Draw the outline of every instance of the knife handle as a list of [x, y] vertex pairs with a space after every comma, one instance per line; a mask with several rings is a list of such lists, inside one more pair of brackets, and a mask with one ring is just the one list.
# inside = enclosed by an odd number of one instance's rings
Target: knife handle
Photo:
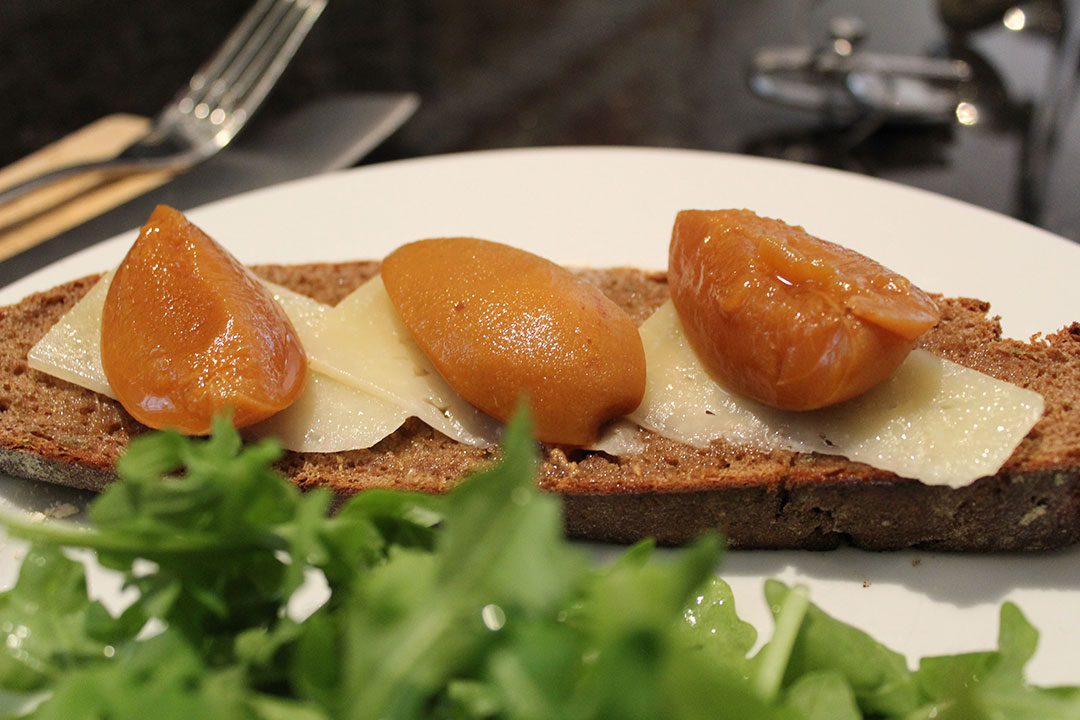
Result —
[[[5, 259], [103, 213], [166, 182], [174, 173], [170, 171], [139, 172], [117, 178], [98, 171], [91, 171], [67, 178], [29, 193], [0, 208], [0, 260]], [[81, 162], [113, 156], [146, 133], [150, 123], [147, 118], [124, 114], [114, 114], [102, 118], [0, 170], [0, 190], [47, 171]]]

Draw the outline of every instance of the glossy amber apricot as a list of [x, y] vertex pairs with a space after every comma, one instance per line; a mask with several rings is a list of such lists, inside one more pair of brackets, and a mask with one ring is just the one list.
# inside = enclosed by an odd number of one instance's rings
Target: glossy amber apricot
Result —
[[154, 428], [173, 428], [188, 434], [207, 434], [215, 414], [230, 409], [237, 428], [257, 422], [290, 405], [302, 391], [306, 374], [306, 357], [292, 323], [262, 284], [229, 253], [176, 210], [161, 205], [155, 209], [113, 277], [103, 309], [101, 342], [104, 371], [115, 394], [127, 411], [140, 422]]
[[801, 228], [743, 210], [680, 211], [674, 224], [669, 257], [669, 280], [672, 299], [693, 347], [714, 377], [726, 388], [780, 409], [810, 410], [838, 403], [862, 393], [890, 376], [912, 349], [917, 338], [940, 320], [939, 311], [930, 297], [901, 276], [857, 252], [812, 236]]
[[522, 399], [530, 401], [537, 437], [544, 442], [580, 446], [594, 442], [603, 423], [632, 411], [642, 400], [645, 382], [645, 353], [635, 325], [626, 313], [594, 287], [552, 262], [522, 250], [484, 240], [460, 237], [424, 240], [401, 247], [386, 258], [380, 271], [389, 297], [418, 344], [449, 384], [470, 403], [502, 421], [509, 419]]

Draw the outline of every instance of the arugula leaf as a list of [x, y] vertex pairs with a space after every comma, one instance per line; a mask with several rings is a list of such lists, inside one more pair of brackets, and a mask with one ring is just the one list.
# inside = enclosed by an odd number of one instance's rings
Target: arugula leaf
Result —
[[594, 717], [655, 718], [664, 710], [662, 689], [663, 671], [668, 660], [683, 650], [673, 632], [676, 622], [680, 621], [691, 596], [712, 574], [721, 552], [720, 539], [708, 535], [667, 562], [648, 562], [653, 543], [640, 543], [604, 572], [597, 573], [586, 593], [576, 621], [585, 633], [593, 660], [583, 668], [579, 687], [580, 701]]
[[32, 548], [25, 557], [18, 581], [14, 588], [0, 596], [0, 689], [23, 692], [39, 690], [72, 668], [84, 663], [103, 659], [107, 643], [87, 633], [87, 620], [95, 604], [87, 599], [83, 566], [63, 555], [57, 547]]
[[436, 524], [443, 518], [439, 509], [443, 504], [443, 498], [426, 494], [374, 489], [353, 496], [331, 517], [326, 519], [320, 527], [320, 536], [325, 554], [324, 562], [312, 562], [315, 558], [307, 556], [308, 561], [321, 568], [332, 584], [346, 583], [353, 575], [385, 561], [390, 547], [398, 546], [430, 551], [434, 548]]
[[561, 540], [562, 522], [557, 499], [535, 491], [536, 452], [528, 422], [522, 417], [507, 427], [502, 461], [496, 468], [472, 477], [445, 498], [445, 518], [431, 552], [393, 546], [387, 561], [358, 576], [347, 588], [343, 615], [341, 703], [334, 711], [339, 718], [420, 717], [421, 710], [443, 692], [449, 680], [474, 674], [486, 651], [495, 644], [501, 629], [531, 615], [557, 608], [572, 590], [587, 565], [585, 559]]
[[706, 581], [704, 587], [697, 592], [683, 614], [684, 623], [678, 626], [688, 648], [713, 657], [712, 663], [729, 666], [741, 675], [748, 678], [751, 672], [751, 663], [748, 656], [758, 637], [757, 630], [750, 624], [740, 619], [736, 612], [734, 595], [729, 585], [717, 576], [711, 576]]
[[208, 673], [198, 648], [192, 647], [180, 633], [165, 631], [155, 637], [119, 648], [112, 662], [88, 665], [63, 674], [58, 680], [52, 696], [33, 717], [37, 720], [68, 720], [72, 718], [120, 720], [143, 720], [147, 718], [185, 720], [195, 717], [249, 719], [297, 716], [281, 714], [285, 708], [306, 712], [311, 718], [324, 718], [312, 707], [263, 694], [251, 688], [243, 668], [235, 666]]
[[810, 607], [808, 593], [805, 588], [797, 587], [787, 592], [779, 603], [770, 605], [776, 619], [773, 637], [763, 648], [755, 660], [755, 668], [753, 679], [755, 689], [760, 696], [767, 700], [772, 700], [777, 697], [786, 669], [789, 663], [805, 617]]
[[[524, 414], [507, 426], [501, 461], [442, 497], [379, 490], [356, 495], [331, 514], [327, 491], [299, 492], [271, 469], [280, 452], [271, 443], [244, 447], [236, 431], [221, 421], [208, 441], [163, 432], [138, 440], [120, 466], [123, 479], [95, 501], [91, 510], [94, 528], [4, 518], [11, 532], [34, 542], [15, 587], [0, 595], [0, 717], [57, 718], [225, 717], [264, 720], [327, 720], [331, 718], [540, 719], [815, 720], [970, 718], [1080, 718], [1080, 687], [1037, 689], [1024, 682], [1023, 669], [1034, 651], [1038, 635], [1013, 605], [1003, 605], [998, 651], [927, 659], [912, 673], [903, 657], [811, 605], [806, 591], [769, 581], [764, 590], [777, 619], [772, 638], [751, 657], [758, 633], [737, 616], [730, 588], [713, 574], [723, 552], [721, 539], [709, 534], [682, 551], [657, 554], [651, 542], [638, 543], [607, 567], [598, 567], [564, 538], [559, 500], [536, 490], [537, 453]], [[137, 592], [138, 598], [117, 618], [87, 597], [82, 565], [65, 557], [59, 546], [91, 548]], [[294, 593], [320, 574], [329, 598], [303, 618], [289, 614]]]
[[226, 416], [215, 420], [214, 434], [208, 440], [193, 440], [174, 432], [155, 433], [136, 438], [116, 467], [123, 482], [115, 483], [92, 504], [90, 517], [96, 527], [132, 538], [142, 537], [158, 545], [172, 533], [194, 538], [205, 536], [225, 546], [260, 546], [271, 541], [265, 534], [270, 527], [292, 516], [299, 494], [293, 487], [280, 481], [269, 465], [280, 457], [281, 451], [276, 443], [265, 441], [244, 447], [238, 433], [229, 423]]
[[703, 588], [693, 594], [677, 629], [686, 650], [677, 655], [669, 680], [673, 705], [680, 708], [680, 717], [716, 718], [720, 717], [743, 718], [799, 717], [796, 713], [764, 700], [751, 684], [753, 668], [749, 653], [757, 638], [757, 630], [737, 616], [733, 594], [727, 583], [716, 577], [710, 577]]
[[[822, 670], [834, 671], [848, 681], [863, 712], [890, 717], [903, 717], [917, 708], [921, 702], [918, 688], [903, 656], [887, 648], [864, 632], [831, 617], [812, 604], [807, 609], [791, 650], [782, 685], [787, 688], [798, 678], [809, 673]], [[779, 617], [785, 601], [794, 590], [775, 580], [768, 580], [765, 585], [766, 598], [775, 616]]]
[[999, 649], [995, 651], [926, 658], [921, 661], [915, 678], [923, 695], [930, 701], [907, 716], [913, 720], [920, 718], [1008, 720], [1035, 718], [1050, 720], [1080, 717], [1080, 688], [1040, 689], [1027, 684], [1023, 669], [1033, 655], [1037, 644], [1038, 634], [1015, 605], [1007, 602], [1001, 607], [999, 627]]
[[[91, 529], [60, 522], [35, 523], [15, 517], [5, 520], [10, 532], [33, 540], [36, 553], [53, 553], [45, 580], [36, 579], [36, 555], [29, 555], [15, 589], [0, 596], [0, 605], [11, 606], [27, 595], [48, 606], [41, 616], [67, 622], [63, 648], [48, 648], [50, 661], [41, 665], [37, 685], [50, 684], [54, 698], [41, 708], [45, 717], [78, 682], [106, 686], [120, 658], [139, 658], [155, 646], [134, 639], [152, 619], [179, 648], [195, 653], [191, 668], [246, 676], [250, 669], [259, 682], [281, 682], [282, 672], [268, 669], [267, 652], [256, 658], [252, 639], [263, 633], [280, 636], [284, 605], [303, 580], [306, 564], [293, 558], [318, 554], [318, 529], [325, 521], [329, 497], [324, 491], [302, 495], [271, 470], [270, 463], [280, 452], [271, 443], [242, 447], [238, 434], [227, 423], [219, 422], [210, 440], [192, 440], [169, 432], [138, 438], [118, 467], [121, 479], [95, 500], [90, 509]], [[138, 590], [139, 599], [117, 619], [87, 600], [80, 567], [65, 574], [55, 546], [61, 544], [95, 549], [102, 564], [123, 572], [126, 584]], [[101, 642], [77, 643], [78, 638], [106, 636], [116, 639], [107, 649], [114, 657], [106, 662]], [[87, 644], [95, 661], [60, 662], [71, 654], [79, 660], [88, 654]], [[78, 583], [67, 593], [55, 585]], [[34, 633], [38, 648], [47, 633]], [[72, 610], [65, 613], [64, 599], [70, 599]]]
[[786, 691], [785, 704], [798, 709], [805, 720], [860, 720], [863, 716], [858, 707], [854, 693], [846, 677], [834, 670], [822, 670], [804, 674], [792, 683]]

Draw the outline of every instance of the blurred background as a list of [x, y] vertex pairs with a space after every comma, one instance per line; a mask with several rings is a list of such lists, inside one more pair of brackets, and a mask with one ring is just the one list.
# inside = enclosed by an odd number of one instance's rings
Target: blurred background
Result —
[[[1075, 108], [1079, 5], [1063, 0], [1014, 4], [991, 0], [880, 0], [876, 2], [775, 0], [332, 0], [252, 126], [265, 125], [315, 100], [338, 93], [411, 91], [420, 95], [420, 108], [399, 131], [363, 160], [363, 164], [442, 153], [521, 146], [576, 145], [644, 145], [745, 153], [837, 167], [921, 187], [1009, 214], [1080, 242], [1080, 125]], [[0, 0], [0, 165], [5, 165], [108, 113], [155, 114], [251, 5], [248, 0]]]

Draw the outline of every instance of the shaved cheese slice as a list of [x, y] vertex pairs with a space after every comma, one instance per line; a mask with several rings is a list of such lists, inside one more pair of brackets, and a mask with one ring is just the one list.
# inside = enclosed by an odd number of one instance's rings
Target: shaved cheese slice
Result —
[[111, 272], [101, 278], [29, 351], [27, 364], [31, 368], [54, 376], [115, 399], [102, 365], [100, 347], [101, 323], [101, 313], [112, 277]]
[[645, 450], [645, 444], [641, 437], [641, 429], [637, 424], [625, 419], [619, 419], [609, 423], [596, 441], [586, 449], [602, 452], [617, 457], [639, 454]]
[[406, 410], [364, 391], [349, 387], [320, 373], [309, 372], [304, 390], [300, 397], [286, 409], [261, 422], [244, 429], [245, 437], [277, 437], [284, 448], [303, 452], [335, 452], [370, 447], [398, 429], [410, 415]]
[[922, 351], [914, 350], [890, 379], [856, 399], [811, 413], [782, 411], [727, 393], [709, 376], [689, 344], [670, 300], [642, 325], [641, 333], [646, 352], [648, 372], [645, 399], [630, 419], [666, 437], [700, 447], [721, 438], [763, 447], [839, 455], [930, 484], [960, 487], [997, 472], [1042, 415], [1045, 403], [1039, 394], [990, 377]]
[[308, 335], [300, 334], [312, 368], [328, 376], [381, 397], [402, 407], [435, 429], [456, 440], [470, 445], [489, 446], [497, 442], [501, 424], [467, 402], [448, 385], [417, 345], [397, 314], [379, 277], [375, 277], [349, 295], [336, 306], [324, 313]]
[[[702, 449], [707, 448], [712, 440], [722, 438], [766, 449], [786, 446], [782, 438], [757, 417], [750, 403], [728, 393], [712, 379], [691, 347], [670, 300], [656, 310], [639, 328], [646, 356], [646, 387], [642, 402], [629, 418], [643, 427], [670, 438]], [[790, 449], [805, 450], [810, 448], [798, 447]]]
[[[890, 379], [865, 395], [834, 407], [807, 413], [783, 412], [727, 393], [707, 373], [689, 344], [670, 301], [640, 327], [649, 367], [645, 399], [629, 418], [640, 426], [670, 438], [703, 448], [718, 437], [762, 448], [837, 454], [928, 483], [958, 487], [996, 472], [1042, 415], [1044, 401], [1039, 395], [916, 350]], [[395, 431], [411, 414], [460, 442], [484, 446], [495, 443], [502, 425], [464, 401], [439, 375], [399, 319], [379, 278], [374, 278], [333, 308], [277, 285], [267, 285], [295, 325], [309, 356], [309, 377], [303, 396], [289, 408], [247, 432], [278, 435], [286, 448], [303, 452], [329, 452], [368, 447]], [[106, 275], [29, 351], [29, 366], [112, 397], [100, 360], [101, 313], [111, 276]], [[593, 449], [615, 455], [630, 455], [643, 449], [639, 431], [622, 422], [613, 424]]]
[[837, 454], [931, 484], [960, 487], [997, 472], [1044, 413], [1044, 400], [1039, 394], [939, 358], [924, 350], [914, 350], [891, 378], [869, 392], [840, 405], [815, 411], [812, 418], [795, 417], [793, 413], [767, 412], [762, 415], [779, 432], [808, 445], [815, 444], [818, 452]]
[[[405, 409], [357, 388], [349, 386], [309, 370], [304, 392], [291, 406], [264, 421], [244, 430], [248, 437], [276, 436], [286, 449], [302, 452], [328, 452], [369, 447], [396, 430], [410, 414]], [[101, 362], [100, 335], [102, 311], [112, 273], [101, 279], [29, 352], [28, 366], [114, 398]], [[318, 318], [331, 308], [305, 296], [277, 286], [270, 286], [271, 292], [283, 306], [304, 342], [306, 337], [311, 337]]]
[[309, 341], [314, 341], [321, 321], [325, 314], [332, 310], [332, 306], [320, 302], [310, 297], [271, 282], [263, 281], [264, 285], [278, 303], [282, 306], [297, 332], [306, 353], [310, 356], [308, 348]]
[[[313, 365], [328, 377], [333, 376], [350, 385], [393, 398], [396, 403], [410, 397], [402, 406], [417, 411], [417, 400], [424, 397], [440, 411], [438, 415], [430, 415], [435, 427], [451, 437], [472, 444], [490, 445], [496, 441], [502, 425], [473, 407], [446, 384], [416, 344], [393, 308], [380, 278], [375, 278], [334, 307], [320, 303], [304, 295], [271, 283], [265, 283], [292, 320]], [[636, 423], [620, 420], [610, 424], [596, 442], [588, 448], [616, 456], [638, 454], [645, 448]], [[383, 343], [392, 350], [398, 370], [389, 367], [383, 350], [373, 354], [342, 350], [347, 343], [358, 344], [370, 340], [369, 348]], [[416, 415], [427, 422], [429, 409], [421, 406]], [[477, 432], [480, 442], [470, 441], [467, 432]], [[364, 365], [353, 367], [355, 358], [364, 358]]]

